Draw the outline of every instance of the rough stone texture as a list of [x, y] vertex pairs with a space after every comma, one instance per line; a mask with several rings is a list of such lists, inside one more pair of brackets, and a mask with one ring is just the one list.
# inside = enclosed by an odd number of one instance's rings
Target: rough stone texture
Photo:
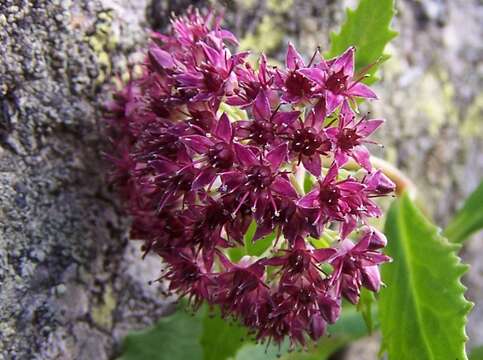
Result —
[[[170, 12], [185, 9], [188, 4], [205, 5], [208, 1], [114, 0], [78, 1], [44, 0], [35, 1], [1, 0], [0, 6], [0, 262], [0, 359], [110, 359], [118, 353], [120, 340], [127, 331], [146, 326], [167, 311], [169, 306], [161, 285], [147, 285], [158, 276], [160, 264], [156, 258], [139, 259], [138, 244], [127, 242], [126, 231], [128, 224], [112, 194], [104, 185], [104, 165], [101, 160], [103, 145], [98, 122], [101, 104], [111, 86], [113, 76], [125, 74], [127, 67], [140, 59], [138, 50], [146, 40], [144, 28], [165, 28]], [[373, 114], [385, 116], [388, 122], [380, 136], [386, 147], [381, 155], [396, 163], [415, 180], [428, 211], [443, 226], [465, 196], [478, 184], [483, 173], [483, 126], [481, 122], [482, 97], [480, 93], [482, 74], [480, 40], [483, 34], [479, 23], [483, 10], [478, 0], [398, 1], [398, 15], [394, 25], [401, 34], [390, 48], [393, 58], [385, 64], [378, 90], [382, 100], [373, 106]], [[268, 0], [264, 1], [227, 1], [215, 5], [225, 9], [230, 28], [244, 38], [243, 46], [265, 48], [272, 57], [282, 61], [285, 40], [294, 41], [309, 55], [318, 44], [326, 48], [329, 31], [343, 20], [343, 6], [356, 1], [314, 0]], [[469, 323], [470, 345], [483, 343], [483, 314], [482, 237], [469, 242], [464, 258], [474, 266], [467, 278], [470, 298], [477, 302]], [[373, 347], [369, 346], [367, 359], [375, 358]], [[359, 351], [350, 350], [345, 354], [358, 358]]]

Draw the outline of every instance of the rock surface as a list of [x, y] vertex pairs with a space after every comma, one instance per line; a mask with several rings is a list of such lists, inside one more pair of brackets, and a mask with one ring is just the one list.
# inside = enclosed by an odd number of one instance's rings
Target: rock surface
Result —
[[[128, 221], [104, 181], [105, 166], [100, 158], [105, 142], [99, 134], [100, 107], [116, 75], [125, 74], [127, 67], [140, 59], [139, 52], [146, 40], [144, 30], [149, 27], [165, 28], [170, 12], [185, 9], [188, 4], [207, 5], [204, 1], [116, 0], [77, 1], [59, 0], [2, 0], [0, 6], [0, 243], [0, 359], [110, 359], [118, 354], [120, 341], [127, 331], [144, 327], [169, 310], [170, 300], [164, 297], [162, 285], [147, 285], [159, 275], [160, 262], [155, 258], [140, 261], [138, 244], [127, 241]], [[483, 9], [477, 0], [429, 1], [404, 0], [398, 2], [398, 15], [394, 27], [401, 33], [389, 50], [394, 57], [385, 65], [378, 91], [382, 100], [374, 104], [373, 113], [389, 120], [380, 135], [386, 147], [381, 154], [405, 170], [416, 182], [430, 212], [442, 226], [468, 193], [476, 187], [483, 173], [483, 126], [481, 121], [482, 97], [480, 92], [483, 68], [479, 62], [482, 56], [480, 20]], [[282, 60], [285, 40], [294, 41], [308, 55], [319, 45], [327, 47], [328, 32], [343, 20], [343, 6], [355, 1], [315, 0], [266, 0], [262, 1], [227, 1], [215, 7], [224, 7], [229, 25], [243, 39], [242, 46], [263, 46], [272, 57]], [[470, 345], [483, 343], [483, 314], [482, 239], [476, 238], [468, 244], [465, 258], [474, 266], [467, 277], [470, 298], [477, 303], [469, 324]]]

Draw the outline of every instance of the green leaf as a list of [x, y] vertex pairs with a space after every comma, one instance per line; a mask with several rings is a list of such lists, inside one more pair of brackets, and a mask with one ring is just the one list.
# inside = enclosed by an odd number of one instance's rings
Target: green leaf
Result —
[[254, 220], [250, 225], [249, 229], [245, 235], [245, 243], [246, 253], [251, 256], [261, 256], [271, 245], [276, 236], [275, 231], [262, 238], [254, 242], [253, 239], [257, 226], [256, 222]]
[[387, 285], [379, 294], [379, 319], [383, 337], [383, 345], [387, 351], [391, 360], [410, 359], [417, 357], [418, 360], [435, 359], [467, 359], [465, 352], [465, 342], [467, 338], [465, 331], [466, 317], [472, 306], [464, 297], [465, 288], [461, 283], [461, 277], [467, 270], [455, 253], [459, 246], [451, 243], [441, 236], [437, 227], [430, 223], [414, 205], [406, 193], [401, 198], [393, 203], [386, 220], [385, 232], [388, 238], [387, 254], [393, 258], [393, 263], [382, 265], [382, 277]]
[[230, 119], [232, 121], [243, 120], [247, 120], [248, 116], [245, 110], [238, 108], [240, 107], [232, 106], [222, 102], [219, 107], [218, 114], [221, 115], [222, 113], [226, 113]]
[[232, 261], [237, 262], [245, 255], [256, 256], [260, 256], [270, 247], [274, 240], [276, 236], [275, 231], [262, 238], [254, 242], [253, 239], [256, 231], [257, 225], [255, 221], [252, 221], [244, 237], [244, 247], [231, 248], [227, 251]]
[[481, 182], [479, 186], [466, 200], [462, 208], [457, 213], [446, 228], [444, 232], [445, 235], [451, 242], [462, 243], [472, 234], [483, 228], [483, 182]]
[[189, 359], [202, 359], [202, 348], [198, 340], [200, 336], [202, 327], [200, 315], [193, 316], [182, 310], [179, 310], [171, 315], [161, 318], [155, 326], [143, 331], [131, 333], [125, 337], [122, 347], [122, 355], [119, 360], [166, 360]]
[[[379, 64], [388, 59], [390, 57], [383, 54], [386, 44], [398, 34], [389, 27], [394, 14], [394, 0], [361, 0], [356, 10], [348, 9], [346, 19], [339, 33], [331, 33], [331, 49], [325, 56], [332, 57], [337, 56], [344, 52], [348, 47], [353, 46], [356, 48], [356, 71], [360, 71], [366, 67], [376, 63], [379, 59]], [[377, 70], [377, 66], [373, 66], [368, 72], [371, 76]], [[375, 77], [369, 77], [365, 82], [373, 82]]]
[[367, 327], [369, 333], [372, 333], [375, 327], [373, 316], [373, 309], [372, 305], [376, 305], [375, 304], [376, 299], [374, 293], [362, 287], [361, 292], [360, 300], [357, 306], [358, 312], [359, 310], [364, 320]]
[[221, 318], [219, 310], [217, 308], [215, 313], [211, 313], [207, 311], [202, 321], [203, 323], [203, 329], [200, 342], [203, 349], [203, 360], [225, 360], [234, 355], [235, 355], [239, 348], [243, 346], [244, 342], [248, 341], [246, 328], [235, 322], [230, 322]]

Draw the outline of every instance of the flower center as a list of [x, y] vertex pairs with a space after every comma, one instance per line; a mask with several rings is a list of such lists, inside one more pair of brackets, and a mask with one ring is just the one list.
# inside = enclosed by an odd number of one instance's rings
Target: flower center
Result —
[[321, 204], [326, 206], [328, 207], [332, 207], [336, 206], [340, 197], [340, 193], [338, 189], [337, 188], [332, 186], [327, 186], [329, 187], [324, 187], [320, 189], [319, 196], [319, 200]]
[[210, 164], [215, 167], [219, 169], [227, 169], [232, 167], [234, 158], [234, 153], [229, 144], [223, 142], [219, 142], [210, 148], [208, 152], [208, 156]]
[[357, 134], [355, 129], [351, 128], [344, 128], [340, 134], [339, 132], [338, 139], [337, 137], [339, 147], [343, 150], [349, 150], [360, 143], [359, 140], [361, 137]]
[[267, 121], [254, 121], [250, 126], [250, 139], [257, 144], [262, 146], [273, 141], [274, 137], [275, 137], [274, 132], [274, 126], [271, 122]]
[[300, 303], [304, 304], [308, 304], [312, 303], [315, 299], [314, 292], [309, 289], [303, 288], [299, 290], [298, 295], [298, 299]]
[[219, 75], [212, 71], [207, 71], [205, 72], [204, 73], [204, 84], [207, 90], [211, 92], [217, 92], [221, 87], [223, 83], [223, 80]]
[[302, 251], [296, 250], [290, 255], [290, 256], [288, 260], [289, 265], [292, 272], [297, 273], [301, 273], [305, 271], [308, 267], [309, 266], [310, 258], [309, 260]]
[[311, 128], [303, 128], [295, 131], [294, 136], [292, 142], [292, 150], [303, 154], [309, 156], [313, 155], [322, 144], [322, 139], [315, 129]]
[[287, 90], [292, 96], [296, 96], [301, 97], [311, 92], [312, 84], [310, 80], [295, 71], [290, 72], [290, 73], [285, 81], [285, 86]]
[[259, 165], [255, 165], [250, 168], [248, 175], [248, 185], [254, 188], [262, 190], [266, 188], [271, 184], [273, 180], [271, 171], [268, 166]]
[[341, 70], [337, 72], [330, 75], [326, 82], [326, 88], [335, 94], [339, 94], [342, 93], [347, 90], [347, 80], [348, 76], [344, 75], [342, 68]]

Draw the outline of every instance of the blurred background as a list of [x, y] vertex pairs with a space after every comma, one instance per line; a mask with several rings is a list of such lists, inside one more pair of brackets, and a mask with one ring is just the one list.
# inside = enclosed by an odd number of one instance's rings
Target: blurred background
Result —
[[[110, 0], [77, 1], [61, 0], [2, 0], [0, 6], [0, 210], [0, 358], [108, 359], [116, 356], [123, 336], [130, 330], [144, 328], [169, 311], [172, 300], [164, 295], [163, 286], [147, 284], [159, 275], [160, 264], [156, 257], [140, 261], [139, 244], [127, 241], [128, 222], [113, 194], [105, 185], [105, 167], [100, 156], [105, 143], [99, 133], [100, 110], [116, 78], [126, 76], [128, 67], [142, 60], [142, 49], [147, 42], [146, 29], [166, 30], [171, 12], [181, 14], [188, 6], [211, 7], [225, 13], [225, 26], [242, 39], [241, 46], [265, 53], [274, 60], [283, 61], [287, 42], [291, 40], [308, 59], [319, 44], [323, 50], [328, 48], [329, 35], [344, 19], [346, 6], [356, 6], [357, 1], [315, 0], [208, 1]], [[374, 87], [381, 100], [370, 104], [372, 116], [386, 118], [386, 125], [375, 135], [385, 147], [375, 151], [405, 172], [416, 184], [425, 210], [439, 226], [444, 226], [468, 194], [475, 189], [483, 176], [483, 96], [480, 91], [483, 77], [482, 17], [483, 6], [479, 0], [396, 0], [397, 13], [392, 27], [400, 34], [386, 50], [392, 57], [380, 68], [380, 82]], [[469, 289], [467, 295], [475, 304], [468, 323], [469, 347], [483, 344], [483, 236], [479, 233], [464, 245], [463, 259], [472, 266], [464, 280]], [[339, 355], [339, 359], [375, 359], [379, 345], [376, 334], [373, 340], [359, 342]]]

